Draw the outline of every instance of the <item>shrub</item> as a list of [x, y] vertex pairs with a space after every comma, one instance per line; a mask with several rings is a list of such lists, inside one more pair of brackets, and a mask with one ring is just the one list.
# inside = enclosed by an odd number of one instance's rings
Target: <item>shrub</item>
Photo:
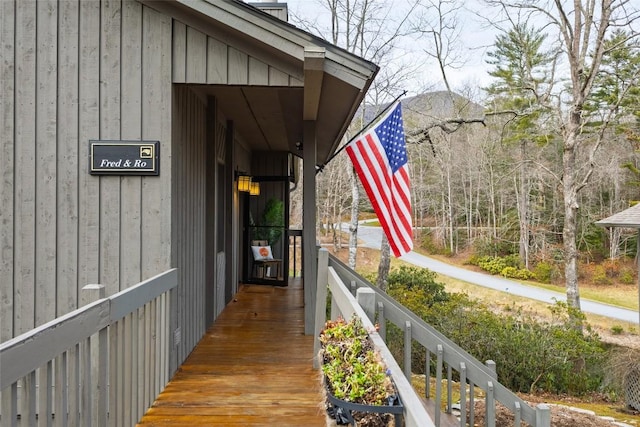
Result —
[[[584, 317], [564, 303], [558, 303], [552, 307], [552, 321], [538, 321], [517, 308], [512, 308], [507, 315], [501, 314], [494, 309], [471, 299], [466, 294], [451, 294], [430, 305], [421, 302], [424, 295], [415, 289], [403, 288], [399, 283], [392, 287], [392, 296], [480, 361], [492, 359], [496, 362], [500, 382], [512, 390], [518, 392], [542, 391], [579, 395], [599, 389], [604, 373], [603, 363], [604, 349], [598, 337], [589, 327], [584, 325]], [[403, 360], [403, 332], [397, 328], [388, 326], [387, 335], [389, 347], [398, 360]], [[412, 368], [415, 373], [424, 373], [425, 353], [421, 346], [415, 345], [412, 352]], [[575, 320], [582, 323], [576, 329]]]
[[541, 282], [546, 283], [552, 283], [559, 275], [559, 271], [558, 267], [554, 264], [550, 262], [546, 261], [539, 261], [535, 266], [533, 270], [536, 279]]
[[535, 274], [529, 270], [525, 269], [519, 269], [515, 267], [509, 266], [503, 269], [500, 274], [504, 277], [517, 279], [524, 280], [529, 280], [535, 278]]
[[616, 335], [620, 335], [624, 332], [624, 328], [620, 325], [613, 325], [611, 328], [611, 330], [612, 334]]
[[606, 271], [605, 267], [601, 265], [596, 265], [593, 270], [592, 279], [593, 283], [597, 285], [611, 285], [611, 280]]
[[557, 393], [581, 394], [597, 389], [603, 374], [602, 365], [603, 350], [596, 335], [589, 330], [584, 334], [569, 326], [568, 308], [558, 307], [556, 313], [564, 313], [562, 317], [557, 315], [554, 322], [539, 322], [518, 311], [507, 316], [497, 314], [489, 308], [477, 302], [471, 306], [467, 304], [455, 306], [442, 305], [435, 307], [430, 316], [435, 327], [479, 360], [495, 360], [499, 377], [502, 384], [515, 391], [530, 392], [539, 390]]
[[420, 243], [420, 247], [424, 249], [431, 254], [442, 254], [447, 251], [442, 244], [436, 239], [431, 231], [426, 229], [422, 229], [419, 233], [418, 240]]
[[610, 258], [603, 261], [601, 265], [607, 277], [611, 278], [615, 278], [619, 276], [621, 268], [620, 262], [616, 259], [610, 259]]
[[477, 257], [472, 258], [469, 262], [492, 274], [514, 279], [527, 280], [532, 279], [536, 277], [534, 273], [526, 269], [522, 268], [518, 255], [513, 254], [503, 257], [495, 257], [491, 256]]
[[445, 290], [444, 284], [436, 281], [437, 276], [436, 273], [426, 268], [404, 266], [400, 266], [398, 269], [392, 269], [389, 273], [387, 283], [387, 292], [392, 296], [399, 292], [403, 294], [402, 299], [410, 305], [430, 307], [435, 303], [446, 301], [450, 295]]
[[627, 268], [623, 268], [621, 271], [619, 278], [619, 281], [624, 284], [629, 285], [634, 284], [636, 281], [633, 269]]

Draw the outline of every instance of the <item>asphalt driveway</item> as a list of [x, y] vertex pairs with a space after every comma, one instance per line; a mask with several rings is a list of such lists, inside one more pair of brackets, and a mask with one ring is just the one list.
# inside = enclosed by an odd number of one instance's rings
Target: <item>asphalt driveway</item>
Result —
[[[420, 267], [426, 268], [440, 274], [466, 282], [519, 296], [554, 304], [557, 301], [566, 301], [566, 294], [538, 288], [500, 277], [472, 271], [445, 263], [412, 251], [399, 259]], [[639, 312], [593, 301], [581, 299], [581, 307], [582, 311], [633, 323], [639, 323]], [[358, 239], [362, 242], [364, 247], [380, 249], [382, 232], [381, 227], [374, 227], [361, 224], [358, 229]], [[343, 230], [348, 230], [348, 225], [343, 224]]]

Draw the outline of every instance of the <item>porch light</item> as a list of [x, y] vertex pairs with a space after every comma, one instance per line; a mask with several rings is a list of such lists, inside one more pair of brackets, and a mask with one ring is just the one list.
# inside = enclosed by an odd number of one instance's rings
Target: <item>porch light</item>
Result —
[[237, 180], [238, 182], [238, 191], [247, 192], [249, 192], [251, 187], [251, 177], [249, 176], [243, 175], [239, 175]]
[[250, 188], [249, 192], [251, 196], [258, 196], [260, 193], [260, 187], [259, 182], [252, 182], [254, 181], [250, 182]]

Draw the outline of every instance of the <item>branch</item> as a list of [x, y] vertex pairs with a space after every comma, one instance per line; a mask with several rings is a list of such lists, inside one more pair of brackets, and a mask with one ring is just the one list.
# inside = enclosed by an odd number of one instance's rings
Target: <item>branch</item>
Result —
[[480, 123], [486, 127], [485, 118], [481, 118], [463, 119], [464, 118], [447, 119], [434, 123], [416, 131], [411, 132], [407, 137], [407, 143], [412, 144], [421, 144], [425, 142], [429, 143], [434, 157], [436, 157], [436, 153], [434, 144], [430, 134], [431, 129], [440, 128], [445, 134], [451, 134], [455, 132], [463, 125], [467, 124]]
[[[424, 134], [435, 128], [440, 128], [444, 133], [450, 134], [458, 130], [462, 125], [466, 124], [481, 123], [486, 128], [485, 117], [481, 118], [477, 118], [465, 119], [463, 118], [447, 119], [431, 124], [425, 127], [412, 132], [407, 136], [412, 137]], [[456, 125], [452, 127], [447, 125]]]

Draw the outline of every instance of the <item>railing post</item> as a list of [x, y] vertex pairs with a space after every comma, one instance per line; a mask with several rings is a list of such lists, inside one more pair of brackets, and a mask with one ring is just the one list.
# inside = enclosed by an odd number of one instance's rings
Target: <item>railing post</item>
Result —
[[[488, 427], [495, 427], [495, 411], [494, 388], [493, 382], [489, 381], [487, 386], [485, 402], [485, 425]], [[488, 360], [484, 363], [489, 369], [492, 373], [492, 377], [497, 380], [497, 376], [496, 363], [492, 360]]]
[[485, 427], [495, 427], [495, 405], [494, 386], [492, 381], [488, 381], [485, 399]]
[[521, 406], [519, 402], [515, 402], [514, 409], [514, 425], [516, 426], [520, 426], [521, 424]]
[[328, 251], [324, 248], [320, 248], [318, 252], [318, 266], [317, 281], [316, 304], [314, 327], [314, 350], [313, 365], [317, 370], [320, 366], [319, 353], [320, 348], [319, 335], [326, 322], [327, 297], [328, 275]]
[[411, 368], [412, 350], [412, 333], [411, 329], [412, 327], [410, 321], [405, 321], [404, 340], [404, 373], [407, 379], [411, 382], [412, 372]]
[[545, 404], [540, 404], [535, 407], [536, 413], [536, 423], [535, 427], [550, 427], [551, 423], [551, 414], [549, 406]]
[[[466, 378], [467, 372], [466, 364], [462, 361], [459, 368], [460, 380], [460, 426], [467, 426], [467, 398], [466, 396], [467, 382]], [[520, 426], [520, 423], [515, 425]], [[473, 408], [470, 409], [473, 410]]]
[[469, 425], [473, 426], [475, 421], [475, 384], [473, 381], [469, 381]]
[[375, 321], [375, 291], [369, 288], [361, 287], [356, 290], [356, 299], [358, 303], [363, 309], [372, 323], [376, 322]]
[[106, 296], [106, 290], [104, 285], [96, 284], [89, 284], [82, 287], [82, 292], [80, 297], [81, 299], [81, 306], [83, 306], [103, 298]]
[[431, 371], [430, 367], [431, 363], [431, 353], [428, 348], [425, 347], [425, 368], [424, 366], [425, 372], [425, 398], [429, 399], [431, 394], [430, 390], [431, 388], [430, 379], [431, 375]]
[[105, 327], [98, 332], [97, 353], [97, 372], [98, 370], [96, 389], [97, 387], [97, 423], [98, 427], [106, 427], [108, 418], [108, 409], [107, 405], [108, 399], [108, 395], [107, 386], [108, 382], [107, 367], [109, 362], [108, 347], [108, 328]]
[[499, 379], [497, 377], [497, 370], [495, 361], [491, 360], [487, 360], [485, 363], [486, 366], [490, 369], [492, 373], [492, 377], [495, 379]]
[[436, 353], [437, 360], [436, 363], [436, 373], [435, 377], [436, 381], [436, 387], [435, 394], [436, 392], [435, 411], [435, 425], [438, 426], [440, 425], [441, 412], [442, 392], [442, 373], [444, 354], [444, 349], [442, 345], [438, 343]]
[[453, 392], [452, 387], [453, 383], [452, 376], [452, 366], [449, 364], [447, 364], [447, 398], [446, 413], [451, 414], [452, 412], [452, 398]]
[[[107, 371], [106, 366], [107, 354], [106, 328], [102, 331], [99, 331], [97, 336], [92, 337], [87, 340], [87, 346], [84, 350], [88, 352], [84, 358], [85, 362], [84, 383], [86, 384], [84, 392], [85, 397], [82, 401], [82, 408], [83, 418], [90, 421], [90, 425], [101, 427], [106, 425], [106, 417], [107, 411], [106, 404], [107, 400], [106, 395], [106, 375]], [[106, 290], [104, 285], [96, 284], [88, 284], [82, 288], [81, 299], [82, 306], [95, 301], [105, 297]]]
[[379, 329], [379, 334], [385, 342], [385, 344], [387, 340], [386, 331], [386, 321], [384, 309], [384, 303], [382, 302], [378, 302], [377, 306], [378, 308], [377, 312]]

